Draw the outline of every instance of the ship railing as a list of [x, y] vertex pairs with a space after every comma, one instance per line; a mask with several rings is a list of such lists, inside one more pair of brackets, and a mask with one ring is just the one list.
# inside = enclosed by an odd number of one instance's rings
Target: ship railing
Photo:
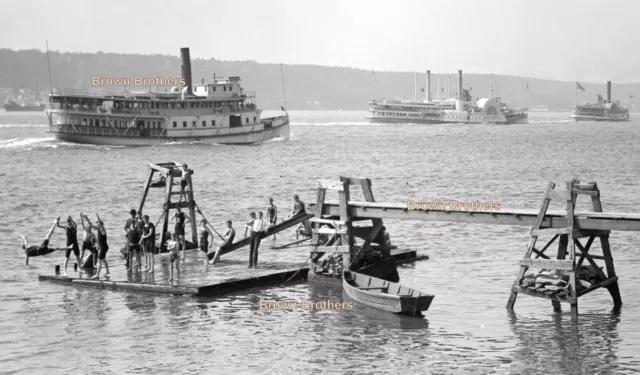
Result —
[[52, 89], [52, 95], [69, 96], [76, 96], [99, 97], [103, 97], [107, 95], [115, 95], [115, 92], [108, 92], [96, 90], [94, 91], [85, 90], [67, 89]]
[[180, 115], [180, 116], [210, 114], [228, 114], [252, 112], [256, 111], [257, 107], [215, 107], [193, 108], [144, 108], [108, 108], [89, 106], [85, 108], [81, 107], [77, 108], [72, 106], [63, 106], [59, 103], [49, 103], [47, 109], [56, 109], [63, 110], [68, 113], [108, 115], [114, 114], [129, 115], [158, 116], [166, 117]]
[[93, 126], [63, 124], [65, 125], [55, 125], [55, 132], [69, 134], [103, 136], [124, 136], [135, 137], [139, 136], [158, 137], [162, 137], [165, 129], [149, 129], [125, 128], [99, 127]]

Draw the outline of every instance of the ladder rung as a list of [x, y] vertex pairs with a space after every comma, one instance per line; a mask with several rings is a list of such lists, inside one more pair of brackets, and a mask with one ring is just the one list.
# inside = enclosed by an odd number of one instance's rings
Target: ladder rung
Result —
[[598, 196], [599, 194], [599, 192], [595, 190], [588, 190], [578, 189], [574, 189], [574, 193], [578, 194], [594, 196]]
[[322, 234], [336, 234], [336, 230], [338, 234], [347, 234], [347, 230], [345, 229], [339, 229], [323, 228], [319, 228], [317, 229], [312, 229], [313, 233]]
[[340, 225], [344, 225], [347, 223], [346, 222], [338, 220], [325, 219], [315, 218], [315, 217], [308, 220], [311, 222], [319, 223], [323, 224]]
[[531, 232], [531, 236], [551, 235], [562, 234], [571, 234], [573, 230], [572, 228], [545, 228], [543, 229], [532, 229]]
[[569, 271], [573, 270], [574, 266], [574, 260], [564, 260], [542, 259], [525, 259], [520, 261], [520, 266], [526, 266], [531, 268], [540, 269], [561, 270], [565, 270]]
[[597, 237], [606, 235], [610, 234], [611, 231], [607, 230], [579, 230], [579, 229], [574, 231], [573, 236], [573, 237], [577, 239], [578, 238], [592, 237]]

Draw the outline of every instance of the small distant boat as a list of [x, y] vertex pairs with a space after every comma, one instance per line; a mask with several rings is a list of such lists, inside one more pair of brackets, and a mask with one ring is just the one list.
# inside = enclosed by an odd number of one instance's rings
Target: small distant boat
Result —
[[629, 121], [629, 110], [621, 105], [619, 101], [612, 101], [611, 96], [611, 81], [607, 81], [607, 96], [606, 100], [599, 94], [597, 94], [598, 102], [596, 103], [589, 103], [573, 106], [571, 116], [575, 121]]
[[45, 103], [34, 103], [28, 104], [24, 102], [24, 101], [20, 103], [16, 101], [12, 100], [8, 100], [4, 105], [5, 111], [10, 112], [37, 112], [44, 111], [45, 107]]
[[429, 308], [434, 296], [423, 293], [414, 289], [403, 286], [399, 284], [354, 272], [345, 271], [343, 277], [343, 287], [348, 297], [356, 301], [371, 307], [398, 314], [413, 315], [418, 315]]

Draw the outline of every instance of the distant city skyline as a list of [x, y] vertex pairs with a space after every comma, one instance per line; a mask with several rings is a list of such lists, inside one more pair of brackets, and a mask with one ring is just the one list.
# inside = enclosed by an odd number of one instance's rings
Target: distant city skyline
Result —
[[352, 67], [366, 70], [449, 73], [461, 69], [467, 73], [501, 74], [548, 79], [597, 83], [608, 80], [619, 82], [640, 82], [640, 36], [636, 33], [640, 2], [629, 0], [596, 1], [592, 0], [540, 1], [502, 0], [441, 2], [431, 1], [308, 1], [226, 1], [187, 0], [178, 3], [161, 1], [116, 1], [104, 2], [72, 0], [58, 3], [41, 0], [9, 0], [4, 3], [5, 12], [0, 15], [0, 48], [44, 50], [46, 39], [51, 50], [63, 52], [108, 52], [134, 54], [162, 54], [178, 56], [180, 47], [190, 47], [192, 58], [215, 58], [221, 60], [254, 60], [258, 62]]

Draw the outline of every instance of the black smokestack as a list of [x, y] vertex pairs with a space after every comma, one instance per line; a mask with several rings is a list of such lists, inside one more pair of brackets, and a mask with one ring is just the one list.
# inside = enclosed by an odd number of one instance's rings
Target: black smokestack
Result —
[[463, 85], [462, 80], [462, 70], [458, 70], [458, 99], [462, 100], [462, 89]]
[[610, 102], [611, 102], [611, 81], [607, 81], [607, 101]]
[[190, 55], [189, 48], [188, 47], [184, 48], [181, 48], [182, 72], [182, 78], [184, 79], [187, 90], [187, 94], [192, 96], [192, 79], [190, 59]]

